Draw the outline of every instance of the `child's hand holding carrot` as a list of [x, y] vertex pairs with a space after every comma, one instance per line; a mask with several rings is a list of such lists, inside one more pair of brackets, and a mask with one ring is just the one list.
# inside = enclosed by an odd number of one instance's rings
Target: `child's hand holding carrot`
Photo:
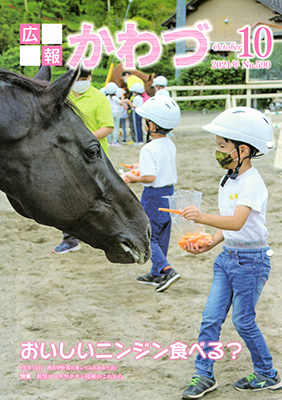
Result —
[[138, 169], [139, 167], [139, 163], [135, 163], [129, 164], [120, 163], [120, 165], [131, 170], [134, 169]]
[[124, 174], [124, 175], [126, 179], [126, 183], [133, 183], [138, 181], [137, 177], [141, 174], [139, 172], [139, 174], [132, 172], [137, 170], [131, 170], [133, 171], [129, 171]]
[[200, 223], [200, 213], [196, 206], [188, 206], [182, 210], [182, 216], [187, 220], [191, 220], [195, 222], [196, 223]]
[[195, 255], [200, 254], [206, 252], [210, 250], [223, 241], [224, 239], [222, 230], [219, 229], [213, 236], [208, 234], [202, 234], [203, 236], [202, 235], [203, 241], [200, 236], [195, 240], [193, 240], [193, 236], [192, 236], [188, 234], [182, 237], [179, 242], [180, 247], [187, 251], [188, 252]]
[[186, 250], [188, 253], [195, 254], [193, 255], [201, 254], [210, 250], [213, 246], [213, 242], [209, 243], [211, 244], [206, 244], [201, 246], [200, 247], [198, 243], [192, 244], [194, 243], [188, 243], [183, 246], [185, 251]]
[[202, 250], [209, 246], [213, 243], [213, 238], [211, 234], [200, 232], [196, 232], [194, 233], [186, 233], [188, 234], [182, 236], [180, 240], [178, 242], [179, 247], [183, 250], [185, 250], [194, 254], [197, 254], [204, 251]]
[[139, 181], [138, 177], [140, 176], [140, 172], [139, 169], [133, 169], [121, 175], [122, 179], [127, 183], [134, 183]]

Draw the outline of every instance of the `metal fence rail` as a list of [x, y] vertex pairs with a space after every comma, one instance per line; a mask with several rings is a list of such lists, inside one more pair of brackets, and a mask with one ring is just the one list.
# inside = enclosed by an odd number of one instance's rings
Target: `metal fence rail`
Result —
[[[276, 83], [248, 84], [222, 85], [191, 86], [171, 86], [166, 89], [169, 90], [172, 98], [176, 101], [189, 101], [208, 100], [212, 100], [225, 99], [225, 107], [229, 108], [237, 105], [237, 100], [246, 99], [246, 106], [251, 107], [252, 99], [267, 98], [282, 98], [282, 93], [276, 91], [282, 88], [282, 82], [278, 82]], [[243, 94], [232, 94], [228, 93], [222, 94], [209, 94], [205, 95], [203, 92], [208, 90], [217, 91], [222, 91], [243, 90], [247, 93]], [[180, 93], [189, 91], [196, 91], [201, 93], [198, 95], [183, 95]], [[273, 89], [273, 93], [256, 93], [257, 90], [261, 90], [263, 89]]]

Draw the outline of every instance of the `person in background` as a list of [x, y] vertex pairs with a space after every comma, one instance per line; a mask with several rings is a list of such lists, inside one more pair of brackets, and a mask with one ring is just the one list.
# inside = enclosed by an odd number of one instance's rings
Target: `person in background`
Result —
[[[133, 102], [133, 95], [131, 91], [130, 90], [131, 86], [136, 83], [140, 83], [144, 88], [144, 92], [145, 90], [145, 85], [143, 80], [137, 76], [126, 70], [125, 72], [124, 70], [121, 76], [123, 80], [127, 85], [128, 90], [130, 91], [130, 95], [129, 100]], [[131, 132], [131, 137], [133, 142], [137, 142], [137, 133], [135, 129], [135, 124], [133, 114], [133, 112], [130, 106], [128, 104], [128, 109], [127, 111], [129, 123], [129, 127]]]
[[125, 70], [127, 71], [123, 71], [121, 76], [123, 80], [127, 85], [128, 90], [130, 90], [131, 86], [135, 83], [139, 83], [143, 85], [145, 91], [145, 85], [143, 80], [137, 76], [133, 74], [129, 71]]
[[[107, 136], [112, 133], [114, 125], [113, 120], [110, 103], [109, 102], [105, 95], [91, 85], [91, 78], [92, 70], [81, 68], [79, 77], [73, 85], [69, 98], [81, 113], [81, 116], [87, 128], [96, 136], [100, 143], [102, 148], [107, 156], [109, 156], [109, 149]], [[51, 251], [56, 254], [63, 254], [72, 251], [77, 251], [81, 247], [78, 239], [71, 236], [63, 231], [63, 241]]]
[[114, 125], [114, 129], [112, 134], [108, 135], [108, 139], [109, 145], [117, 146], [121, 146], [118, 142], [119, 129], [120, 121], [120, 107], [122, 103], [118, 96], [116, 96], [116, 91], [118, 90], [118, 86], [113, 82], [110, 82], [106, 85], [105, 89], [105, 93], [110, 103], [113, 117]]
[[153, 82], [152, 87], [155, 87], [156, 91], [155, 96], [165, 96], [170, 97], [170, 93], [169, 92], [166, 88], [168, 82], [166, 77], [160, 75], [159, 77], [154, 78]]
[[135, 111], [137, 107], [141, 107], [143, 104], [143, 99], [142, 94], [145, 90], [143, 85], [141, 83], [135, 82], [130, 88], [130, 92], [132, 92], [133, 96], [133, 100], [127, 99], [123, 101], [130, 106], [132, 110], [134, 126], [134, 128], [136, 135], [136, 144], [141, 145], [145, 144], [144, 143], [143, 138], [142, 121], [142, 117], [135, 112]]
[[127, 121], [128, 116], [127, 112], [128, 108], [127, 104], [124, 103], [124, 89], [120, 88], [118, 88], [116, 92], [117, 97], [122, 101], [122, 104], [120, 106], [120, 120], [123, 136], [123, 144], [126, 144], [127, 142], [126, 119]]

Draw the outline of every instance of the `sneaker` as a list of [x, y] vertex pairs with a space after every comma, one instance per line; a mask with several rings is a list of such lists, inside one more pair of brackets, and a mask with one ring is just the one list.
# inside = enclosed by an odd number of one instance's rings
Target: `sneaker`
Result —
[[64, 241], [63, 241], [51, 251], [56, 254], [64, 254], [73, 251], [78, 251], [81, 247], [80, 243], [73, 243], [71, 244]]
[[153, 275], [150, 273], [147, 274], [136, 278], [139, 283], [149, 284], [157, 286], [162, 280], [163, 278], [163, 276], [157, 276]]
[[200, 398], [206, 394], [207, 393], [216, 389], [217, 385], [217, 384], [214, 378], [209, 378], [205, 376], [196, 374], [192, 378], [187, 388], [182, 394], [182, 398], [183, 400], [190, 399], [195, 399]]
[[257, 391], [268, 389], [274, 390], [278, 389], [282, 387], [282, 382], [280, 377], [277, 371], [274, 378], [270, 378], [260, 374], [256, 372], [255, 372], [239, 380], [234, 383], [234, 388], [240, 391], [244, 391], [248, 390]]
[[162, 280], [155, 290], [158, 292], [161, 292], [167, 289], [171, 284], [179, 279], [180, 279], [181, 276], [172, 268], [168, 270], [169, 272], [164, 275]]

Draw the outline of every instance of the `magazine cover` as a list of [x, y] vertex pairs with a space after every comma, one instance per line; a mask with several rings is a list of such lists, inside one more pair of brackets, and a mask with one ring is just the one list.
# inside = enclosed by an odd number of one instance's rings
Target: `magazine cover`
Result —
[[2, 0], [0, 4], [0, 228], [1, 309], [0, 398], [4, 400], [68, 400], [169, 400], [202, 398], [229, 400], [248, 397], [273, 400], [281, 398], [281, 312], [282, 304], [280, 275], [282, 250], [280, 245], [282, 156], [282, 2], [271, 0], [142, 0]]

